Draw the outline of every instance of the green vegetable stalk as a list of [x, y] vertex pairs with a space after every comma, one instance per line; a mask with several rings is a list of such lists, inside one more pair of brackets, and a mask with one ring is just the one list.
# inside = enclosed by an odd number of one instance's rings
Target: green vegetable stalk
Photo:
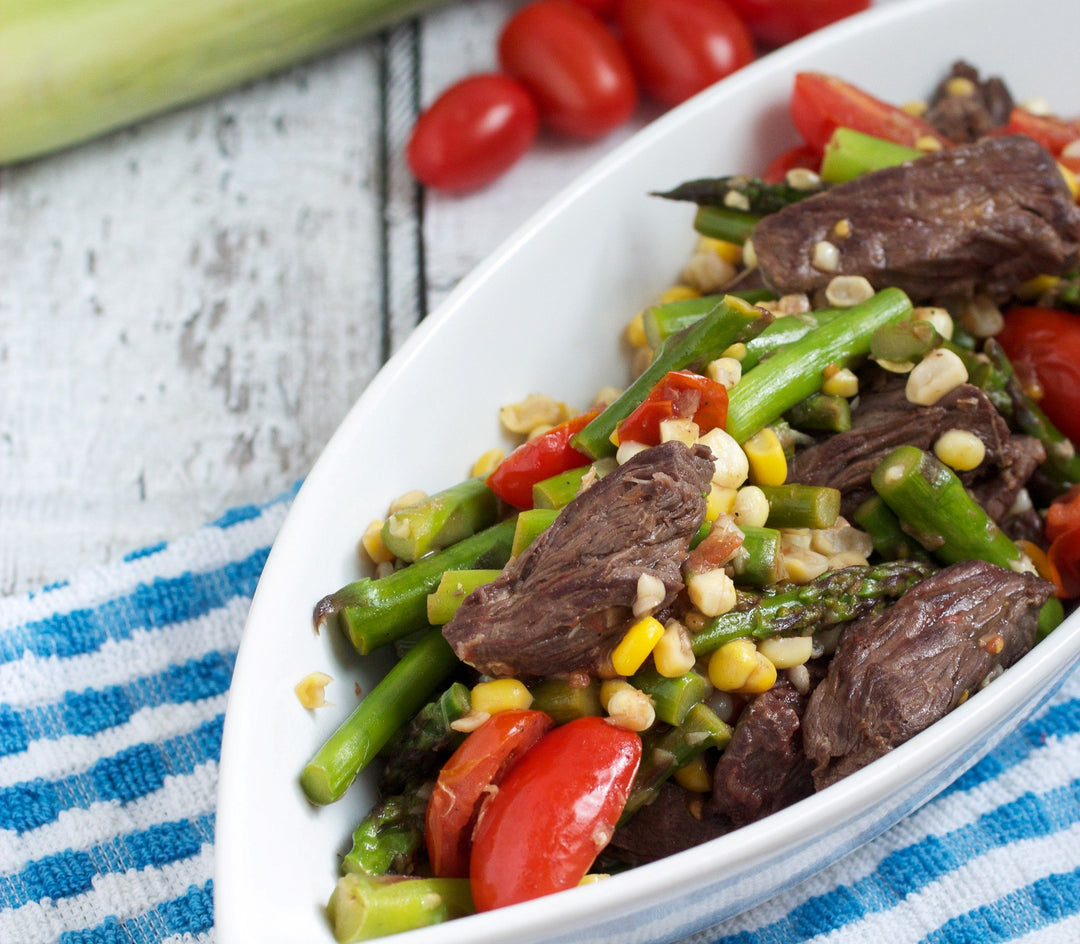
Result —
[[77, 144], [150, 115], [214, 95], [222, 90], [289, 66], [371, 34], [434, 5], [433, 0], [143, 0], [3, 0], [2, 15], [3, 52], [0, 56], [0, 164], [20, 161]]
[[483, 477], [474, 477], [421, 500], [390, 515], [382, 527], [381, 538], [387, 549], [401, 560], [413, 562], [431, 551], [443, 549], [494, 524], [497, 518], [497, 501], [494, 493], [486, 486]]
[[342, 874], [354, 873], [373, 876], [392, 874], [400, 875], [411, 874], [424, 844], [424, 827], [427, 802], [431, 785], [427, 784], [423, 790], [416, 790], [406, 794], [390, 796], [378, 803], [364, 818], [353, 833], [353, 846], [341, 863]]
[[460, 663], [438, 628], [432, 628], [416, 643], [372, 690], [318, 751], [301, 773], [300, 784], [309, 800], [315, 804], [324, 805], [340, 798], [358, 774], [383, 748], [388, 740], [426, 703], [434, 689], [448, 678]]
[[427, 703], [407, 724], [396, 732], [379, 752], [385, 762], [378, 783], [380, 796], [389, 796], [403, 793], [428, 780], [434, 779], [441, 765], [465, 738], [465, 733], [452, 729], [451, 724], [469, 712], [471, 705], [470, 689], [461, 682], [455, 682], [436, 698]]
[[475, 912], [468, 879], [422, 878], [373, 878], [357, 873], [349, 873], [340, 878], [328, 903], [327, 913], [338, 944], [349, 944], [429, 926]]

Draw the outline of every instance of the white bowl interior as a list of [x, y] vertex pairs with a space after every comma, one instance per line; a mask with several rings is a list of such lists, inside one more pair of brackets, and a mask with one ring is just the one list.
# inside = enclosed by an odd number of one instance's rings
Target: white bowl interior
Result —
[[[350, 412], [303, 486], [274, 547], [253, 602], [234, 674], [224, 736], [217, 822], [215, 895], [219, 942], [331, 942], [322, 911], [353, 827], [375, 798], [372, 781], [363, 776], [342, 801], [319, 811], [307, 805], [296, 780], [305, 761], [355, 704], [354, 681], [368, 691], [386, 667], [385, 658], [359, 659], [336, 634], [311, 632], [311, 611], [316, 599], [359, 576], [355, 547], [364, 527], [397, 493], [416, 487], [433, 491], [464, 478], [473, 459], [499, 441], [496, 408], [532, 392], [546, 392], [583, 407], [601, 385], [625, 383], [627, 367], [619, 333], [634, 312], [673, 280], [693, 243], [690, 207], [649, 198], [646, 194], [694, 177], [757, 170], [795, 137], [785, 114], [792, 74], [802, 68], [834, 72], [893, 102], [924, 96], [957, 57], [1005, 77], [1019, 99], [1040, 94], [1066, 113], [1080, 108], [1073, 38], [1080, 29], [1080, 5], [1070, 0], [908, 0], [872, 10], [770, 55], [650, 125], [549, 204], [429, 316]], [[929, 731], [857, 775], [758, 824], [667, 860], [558, 897], [407, 934], [400, 940], [454, 942], [581, 940], [665, 941], [743, 909], [876, 834], [947, 784], [1032, 710], [1078, 658], [1074, 632], [1057, 632], [997, 682]], [[313, 669], [326, 671], [337, 679], [327, 692], [334, 705], [311, 714], [292, 694], [295, 683]]]

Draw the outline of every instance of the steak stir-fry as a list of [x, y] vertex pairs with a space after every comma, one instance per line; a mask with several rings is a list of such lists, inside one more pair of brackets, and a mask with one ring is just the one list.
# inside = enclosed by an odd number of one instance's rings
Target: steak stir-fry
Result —
[[[981, 693], [1060, 624], [1080, 593], [1080, 427], [1038, 373], [1037, 343], [1025, 348], [1011, 327], [1033, 298], [1066, 298], [1080, 254], [1080, 214], [1066, 146], [1070, 124], [1052, 141], [1031, 136], [1050, 119], [1025, 116], [1003, 83], [958, 62], [919, 118], [894, 108], [879, 139], [865, 129], [836, 127], [819, 157], [819, 173], [795, 166], [781, 184], [744, 176], [690, 180], [661, 196], [695, 202], [702, 238], [673, 292], [632, 321], [626, 337], [635, 350], [635, 380], [578, 413], [541, 394], [504, 408], [500, 417], [522, 442], [456, 486], [394, 506], [362, 539], [376, 571], [318, 602], [314, 623], [339, 628], [362, 654], [388, 643], [403, 642], [401, 660], [303, 770], [300, 785], [316, 805], [339, 799], [361, 767], [381, 758], [380, 801], [358, 827], [329, 911], [340, 928], [359, 923], [384, 892], [450, 902], [438, 919], [512, 903], [574, 886], [591, 870], [612, 871], [657, 859], [742, 828], [856, 774]], [[1056, 310], [1057, 327], [1079, 316]], [[840, 81], [810, 74], [805, 84]]]

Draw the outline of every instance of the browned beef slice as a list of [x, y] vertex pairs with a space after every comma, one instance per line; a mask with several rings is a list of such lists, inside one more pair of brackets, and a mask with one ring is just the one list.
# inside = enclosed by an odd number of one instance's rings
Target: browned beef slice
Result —
[[[941, 82], [931, 97], [925, 119], [938, 131], [955, 143], [965, 143], [974, 141], [1008, 122], [1013, 106], [1012, 96], [1004, 82], [997, 76], [982, 80], [974, 67], [962, 60], [954, 64], [948, 77]], [[951, 81], [957, 78], [967, 80], [967, 84], [957, 85]]]
[[[877, 171], [808, 198], [765, 218], [754, 228], [753, 245], [765, 282], [778, 293], [811, 292], [825, 287], [835, 275], [864, 275], [875, 287], [898, 286], [916, 300], [949, 296], [969, 296], [980, 290], [998, 298], [1008, 297], [1021, 282], [1040, 273], [1062, 274], [1075, 264], [1080, 244], [1080, 213], [1051, 154], [1025, 136], [1002, 136], [938, 151], [914, 161]], [[831, 242], [839, 248], [838, 269], [823, 272], [813, 266], [814, 248], [819, 241]], [[836, 237], [834, 227], [845, 219], [850, 227], [847, 236]]]
[[853, 415], [852, 428], [799, 450], [794, 457], [789, 472], [789, 480], [814, 485], [830, 485], [844, 493], [846, 514], [871, 491], [870, 478], [874, 469], [889, 452], [900, 445], [913, 445], [928, 450], [940, 435], [950, 429], [963, 429], [975, 433], [986, 446], [986, 456], [981, 466], [965, 479], [965, 483], [1003, 475], [1002, 470], [1017, 462], [1018, 466], [1009, 476], [1019, 489], [1033, 470], [1028, 466], [1028, 452], [1019, 444], [1013, 444], [1007, 424], [982, 391], [973, 385], [961, 385], [930, 406], [915, 405], [906, 399], [902, 383], [895, 384], [863, 395]]
[[801, 721], [810, 696], [801, 694], [786, 680], [780, 680], [772, 689], [757, 696], [740, 715], [731, 740], [714, 770], [714, 785], [710, 810], [725, 817], [735, 827], [751, 823], [812, 793], [814, 788], [810, 764], [803, 751]]
[[669, 604], [682, 588], [681, 565], [688, 552], [689, 543], [704, 518], [706, 494], [714, 469], [710, 451], [702, 445], [691, 449], [676, 441], [644, 450], [614, 472], [597, 481], [563, 510], [555, 522], [492, 583], [471, 593], [442, 631], [460, 659], [491, 675], [552, 675], [593, 667], [625, 626], [641, 574], [653, 574], [664, 583]]
[[615, 831], [607, 857], [624, 864], [638, 865], [681, 852], [730, 831], [731, 825], [727, 818], [694, 808], [702, 806], [700, 795], [692, 794], [669, 781], [662, 786], [658, 796], [652, 803], [639, 809], [630, 820]]
[[1051, 584], [1032, 574], [1020, 574], [980, 561], [967, 561], [954, 564], [920, 582], [889, 609], [850, 624], [843, 634], [824, 681], [813, 692], [803, 720], [803, 742], [807, 756], [814, 764], [814, 780], [818, 790], [865, 766], [938, 720], [974, 691], [995, 667], [1008, 667], [1033, 646], [1040, 607], [1054, 590]]

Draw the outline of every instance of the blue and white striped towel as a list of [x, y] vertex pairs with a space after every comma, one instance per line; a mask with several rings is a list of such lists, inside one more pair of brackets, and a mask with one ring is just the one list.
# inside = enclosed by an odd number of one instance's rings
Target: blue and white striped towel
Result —
[[[0, 944], [208, 944], [213, 941], [213, 858], [215, 785], [227, 689], [249, 600], [293, 493], [260, 507], [240, 508], [185, 538], [150, 548], [31, 595], [0, 600]], [[869, 845], [802, 884], [798, 889], [693, 938], [693, 944], [779, 944], [876, 942], [1075, 944], [1080, 941], [1080, 676], [1074, 676], [1039, 714], [933, 802]]]

